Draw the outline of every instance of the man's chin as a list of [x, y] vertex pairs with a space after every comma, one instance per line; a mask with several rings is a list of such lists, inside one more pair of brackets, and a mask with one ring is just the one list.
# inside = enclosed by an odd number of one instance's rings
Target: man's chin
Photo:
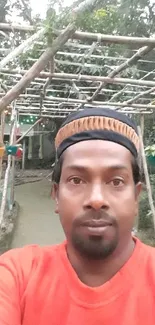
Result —
[[87, 237], [86, 236], [82, 237], [80, 236], [76, 236], [72, 237], [72, 244], [77, 251], [83, 256], [86, 258], [98, 260], [101, 260], [106, 258], [112, 254], [115, 250], [118, 244], [118, 238], [116, 237], [112, 240], [111, 241], [105, 240], [103, 236], [95, 235], [91, 235]]

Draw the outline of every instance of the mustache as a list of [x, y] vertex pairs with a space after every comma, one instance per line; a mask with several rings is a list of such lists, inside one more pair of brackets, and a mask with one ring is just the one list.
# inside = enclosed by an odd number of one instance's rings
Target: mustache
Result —
[[102, 224], [103, 223], [112, 225], [117, 226], [117, 222], [115, 218], [107, 213], [108, 212], [103, 211], [99, 210], [101, 211], [90, 211], [78, 216], [74, 221], [74, 225], [79, 226], [88, 226], [93, 222], [97, 222]]

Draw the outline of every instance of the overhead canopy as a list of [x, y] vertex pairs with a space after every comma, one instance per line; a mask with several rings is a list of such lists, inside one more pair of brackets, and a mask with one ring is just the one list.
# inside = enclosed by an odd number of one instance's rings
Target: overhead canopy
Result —
[[[146, 114], [152, 113], [155, 108], [154, 98], [155, 94], [155, 71], [154, 67], [155, 61], [150, 59], [150, 52], [154, 52], [155, 42], [155, 38], [139, 38], [78, 32], [75, 32], [71, 38], [61, 47], [56, 53], [49, 63], [47, 62], [45, 69], [36, 76], [22, 92], [15, 102], [20, 114], [46, 116], [64, 117], [71, 112], [80, 109], [84, 106], [109, 106], [113, 109], [120, 110], [124, 112], [137, 114], [141, 113]], [[1, 40], [7, 35], [5, 39], [5, 47], [0, 47], [0, 74], [1, 82], [0, 97], [4, 99], [3, 105], [5, 101], [5, 94], [9, 91], [13, 92], [15, 86], [34, 64], [45, 50], [44, 34], [44, 30], [40, 29], [36, 32], [33, 26], [12, 25], [4, 24], [0, 24]], [[10, 50], [10, 40], [18, 36], [18, 47]], [[62, 31], [53, 31], [53, 39], [62, 34]], [[20, 36], [21, 31], [24, 36]], [[2, 104], [0, 100], [0, 110]]]

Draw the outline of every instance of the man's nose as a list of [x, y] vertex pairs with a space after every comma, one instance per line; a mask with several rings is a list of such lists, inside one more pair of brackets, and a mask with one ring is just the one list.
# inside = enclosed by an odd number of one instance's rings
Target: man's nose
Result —
[[105, 185], [97, 183], [97, 184], [92, 185], [89, 191], [88, 190], [88, 194], [84, 204], [84, 207], [88, 209], [88, 208], [91, 209], [98, 210], [103, 209], [107, 209], [109, 208], [109, 204], [106, 190]]

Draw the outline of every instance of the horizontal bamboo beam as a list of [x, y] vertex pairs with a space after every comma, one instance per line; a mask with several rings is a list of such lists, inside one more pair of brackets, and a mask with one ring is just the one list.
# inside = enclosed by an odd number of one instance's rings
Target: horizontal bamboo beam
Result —
[[[59, 105], [58, 104], [59, 102], [65, 105], [70, 105], [87, 104], [89, 107], [94, 106], [102, 106], [117, 107], [115, 108], [120, 107], [120, 109], [125, 107], [124, 104], [125, 103], [113, 102], [108, 102], [98, 101], [94, 101], [90, 104], [85, 100], [76, 99], [70, 98], [64, 98], [54, 97], [55, 105]], [[132, 105], [126, 106], [126, 109], [130, 110], [131, 109], [137, 109], [140, 111], [145, 111], [149, 109], [151, 112], [154, 108], [155, 110], [155, 105], [138, 104], [134, 104]], [[39, 103], [32, 104], [28, 106], [25, 106], [24, 103], [22, 105], [18, 105], [18, 102], [16, 105], [19, 110], [24, 109], [33, 109], [31, 110], [39, 109]], [[51, 109], [50, 107], [50, 103], [46, 104], [45, 104], [42, 109], [44, 111], [49, 110], [53, 110], [57, 107], [53, 107], [54, 105], [51, 105]], [[65, 110], [67, 108], [61, 108]], [[60, 112], [60, 108], [58, 108], [59, 110]], [[36, 106], [33, 106], [34, 105]]]
[[[49, 101], [45, 103], [44, 104], [44, 108], [42, 109], [47, 109], [46, 105], [48, 106], [52, 105], [50, 106], [58, 105], [57, 101], [65, 105], [76, 104], [88, 104], [89, 108], [91, 106], [97, 106], [104, 105], [109, 106], [124, 107], [140, 109], [145, 110], [143, 109], [150, 110], [151, 112], [155, 109], [155, 105], [145, 104], [126, 104], [125, 102], [121, 103], [117, 102], [112, 102], [94, 101], [89, 104], [87, 101], [83, 100], [69, 98], [55, 97], [45, 97], [45, 101]], [[19, 97], [24, 99], [25, 98], [40, 99], [40, 96], [38, 95], [21, 94]], [[30, 105], [26, 102], [25, 103], [23, 102], [21, 103], [17, 101], [17, 108], [19, 109], [22, 107], [26, 107], [27, 109]], [[32, 104], [34, 105], [38, 105], [39, 108], [39, 103], [37, 102]], [[1, 92], [0, 95], [1, 97]]]
[[[131, 85], [140, 86], [155, 87], [155, 81], [145, 80], [138, 79], [122, 78], [113, 78], [97, 76], [83, 75], [64, 73], [54, 73], [52, 74], [48, 72], [44, 71], [43, 71], [39, 73], [38, 72], [37, 77], [46, 78], [50, 77], [54, 79], [67, 80], [88, 81], [105, 82], [109, 84], [127, 84]], [[20, 75], [27, 73], [27, 70], [18, 70], [18, 74], [22, 74]], [[14, 74], [17, 74], [17, 70], [12, 70], [13, 75]]]
[[[39, 73], [38, 72], [37, 77], [43, 78], [47, 78], [50, 77], [54, 79], [71, 80], [84, 81], [88, 81], [105, 82], [109, 84], [128, 84], [138, 86], [140, 86], [155, 87], [155, 81], [143, 80], [139, 79], [121, 78], [112, 78], [100, 76], [82, 75], [75, 74], [59, 73], [54, 73], [52, 74], [48, 72], [43, 71]], [[12, 74], [22, 74], [20, 75], [27, 73], [27, 70], [12, 70]]]
[[33, 32], [35, 31], [35, 27], [34, 26], [26, 25], [13, 24], [5, 23], [0, 23], [0, 30], [5, 30], [13, 32], [14, 31], [22, 31], [29, 32]]
[[[108, 43], [125, 44], [133, 44], [141, 46], [146, 45], [155, 45], [155, 38], [132, 37], [126, 36], [104, 35], [106, 34], [92, 33], [76, 31], [72, 37], [72, 39], [88, 40], [95, 41], [99, 41]], [[8, 24], [10, 23], [0, 23], [0, 30], [17, 31], [35, 32], [35, 27], [30, 25]], [[54, 33], [55, 35], [59, 35], [62, 31], [55, 30]]]
[[[92, 58], [100, 60], [102, 59], [104, 61], [105, 59], [111, 61], [111, 60], [114, 61], [125, 61], [129, 58], [125, 57], [121, 57], [117, 56], [117, 57], [99, 55], [92, 54], [91, 57]], [[58, 50], [57, 55], [73, 57], [73, 58], [75, 57], [80, 58], [78, 57], [82, 57], [86, 54], [82, 53], [74, 52], [59, 51]], [[150, 60], [140, 59], [139, 62], [148, 63], [154, 64], [155, 62], [155, 61]], [[71, 43], [70, 47], [72, 46], [74, 47], [76, 45], [78, 44], [72, 43]], [[79, 49], [80, 47], [81, 43], [80, 45], [79, 43]], [[68, 45], [68, 42], [65, 44]], [[87, 47], [90, 48], [90, 46]]]
[[[77, 39], [82, 40], [84, 41], [89, 40], [93, 42], [116, 43], [114, 44], [125, 44], [130, 45], [132, 44], [138, 46], [143, 46], [147, 45], [151, 46], [151, 45], [155, 46], [155, 38], [151, 38], [135, 37], [126, 36], [110, 35], [101, 34], [97, 33], [93, 33], [76, 31], [72, 37], [72, 39]], [[61, 32], [62, 31], [54, 30], [54, 34], [58, 36]]]
[[[50, 110], [49, 112], [47, 111], [44, 115], [43, 113], [40, 115], [38, 110], [38, 114], [33, 112], [34, 113], [32, 113], [28, 111], [27, 112], [27, 116], [35, 116], [41, 118], [47, 117], [51, 117], [52, 118], [56, 116], [57, 117], [65, 117], [70, 113], [76, 112], [78, 110], [76, 109], [72, 109], [74, 110], [68, 110], [65, 112], [61, 112], [60, 110], [58, 111], [53, 111], [52, 114]], [[122, 110], [117, 110], [125, 114], [139, 115], [143, 114], [145, 115], [149, 115], [152, 114], [148, 111], [141, 111], [141, 112], [133, 110], [132, 111]], [[20, 110], [19, 115], [21, 115], [25, 116], [25, 112]], [[103, 106], [102, 106], [103, 108], [105, 107]], [[78, 109], [80, 110], [81, 110], [83, 109]], [[85, 107], [87, 107], [86, 105]]]
[[[54, 97], [50, 96], [52, 97], [48, 97], [48, 99], [51, 99], [51, 101], [66, 103], [66, 104], [69, 103], [86, 104], [88, 104], [90, 107], [92, 104], [97, 106], [98, 104], [99, 106], [102, 105], [111, 106], [124, 107], [126, 103], [112, 102], [94, 101], [89, 104], [90, 103], [86, 100], [75, 99], [71, 98]], [[147, 110], [155, 109], [155, 105], [139, 104], [129, 104], [128, 107], [131, 107], [139, 109], [149, 109]], [[47, 97], [45, 97], [46, 98], [47, 100]]]
[[89, 81], [94, 81], [98, 82], [102, 81], [110, 84], [127, 84], [144, 86], [153, 87], [155, 86], [155, 81], [151, 81], [138, 79], [120, 78], [112, 78], [100, 76], [81, 75], [75, 74], [60, 73], [56, 73], [52, 74], [44, 72], [41, 72], [40, 75], [41, 77], [45, 77], [49, 76], [54, 78], [57, 79], [68, 80]]
[[[56, 106], [58, 101], [59, 102], [63, 104], [67, 104], [67, 105], [71, 103], [74, 104], [88, 104], [89, 107], [93, 105], [96, 106], [104, 105], [109, 106], [124, 107], [142, 109], [146, 109], [151, 111], [155, 109], [155, 105], [145, 104], [125, 104], [125, 102], [121, 103], [117, 102], [113, 102], [93, 101], [89, 104], [89, 102], [85, 100], [76, 99], [70, 98], [58, 97], [54, 97], [50, 96], [52, 97], [45, 97], [45, 100], [49, 100], [49, 106], [50, 104], [50, 100], [51, 102], [52, 107], [55, 101]], [[22, 94], [18, 97], [23, 98], [27, 98], [38, 99], [41, 97], [38, 95], [34, 95]], [[24, 107], [24, 102], [18, 105], [18, 100], [16, 106], [19, 108], [22, 107], [19, 105], [23, 105]], [[46, 108], [46, 104], [44, 104], [45, 110]], [[27, 108], [27, 104], [26, 102], [26, 106]], [[36, 105], [39, 103], [35, 103]]]

